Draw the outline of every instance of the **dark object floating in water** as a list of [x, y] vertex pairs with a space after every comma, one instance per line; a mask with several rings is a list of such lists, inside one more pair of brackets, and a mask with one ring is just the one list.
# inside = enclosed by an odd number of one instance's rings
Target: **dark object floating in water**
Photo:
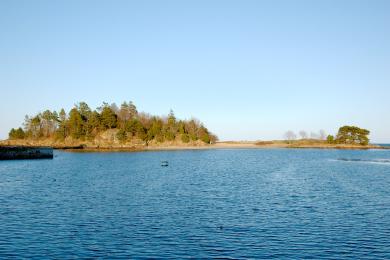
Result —
[[369, 160], [365, 159], [361, 159], [349, 158], [351, 159], [345, 158], [338, 158], [340, 159], [336, 159], [340, 161], [353, 162], [363, 162], [380, 163], [390, 163], [390, 159], [373, 159]]
[[161, 164], [162, 167], [167, 167], [168, 165], [168, 161], [162, 161]]
[[17, 146], [0, 146], [0, 160], [7, 160], [28, 159], [53, 159], [53, 148], [49, 147], [37, 147]]

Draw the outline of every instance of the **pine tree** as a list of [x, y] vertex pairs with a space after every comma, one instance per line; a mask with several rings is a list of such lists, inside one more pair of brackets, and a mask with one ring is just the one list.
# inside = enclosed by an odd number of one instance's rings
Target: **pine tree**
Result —
[[77, 139], [81, 138], [85, 136], [84, 126], [84, 122], [82, 116], [78, 110], [77, 108], [73, 108], [70, 112], [69, 114], [68, 125], [70, 136], [75, 139]]
[[58, 127], [56, 134], [56, 137], [59, 139], [64, 140], [67, 136], [68, 133], [67, 128], [66, 113], [64, 109], [62, 108], [59, 113], [58, 120], [59, 120]]
[[101, 120], [101, 123], [104, 129], [108, 129], [115, 128], [117, 125], [117, 116], [113, 110], [110, 107], [106, 106], [104, 107], [103, 108], [100, 116]]

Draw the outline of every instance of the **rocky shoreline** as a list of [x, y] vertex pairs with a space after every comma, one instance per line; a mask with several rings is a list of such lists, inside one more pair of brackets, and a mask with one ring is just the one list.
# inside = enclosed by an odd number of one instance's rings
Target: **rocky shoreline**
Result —
[[31, 159], [53, 159], [53, 148], [51, 147], [37, 147], [17, 146], [0, 146], [0, 160], [10, 160]]

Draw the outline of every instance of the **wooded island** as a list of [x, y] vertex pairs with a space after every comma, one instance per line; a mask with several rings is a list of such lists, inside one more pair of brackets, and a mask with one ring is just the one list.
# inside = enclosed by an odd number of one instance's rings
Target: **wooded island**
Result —
[[143, 112], [139, 112], [133, 102], [123, 102], [119, 108], [115, 103], [110, 105], [104, 102], [101, 106], [94, 110], [91, 109], [88, 104], [84, 102], [80, 102], [71, 109], [68, 114], [62, 108], [59, 112], [47, 110], [34, 116], [25, 116], [24, 128], [12, 129], [9, 133], [9, 140], [26, 140], [46, 143], [50, 142], [58, 144], [74, 144], [88, 143], [91, 145], [103, 146], [116, 144], [119, 145], [137, 145], [141, 144], [145, 145], [170, 142], [172, 144], [197, 144], [201, 143], [208, 144], [214, 143], [218, 138], [213, 134], [197, 119], [184, 120], [180, 120], [176, 118], [172, 109], [167, 116], [160, 117]]

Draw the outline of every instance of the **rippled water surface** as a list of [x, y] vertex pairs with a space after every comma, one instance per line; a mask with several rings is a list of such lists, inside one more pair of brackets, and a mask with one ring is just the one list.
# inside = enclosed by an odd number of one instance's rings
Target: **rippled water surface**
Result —
[[[0, 161], [0, 258], [89, 258], [93, 257], [116, 258], [181, 258], [185, 257], [206, 258], [217, 257], [240, 258], [293, 258], [333, 259], [352, 258], [390, 259], [390, 150], [352, 151], [326, 150], [259, 149], [255, 150], [213, 150], [122, 153], [72, 153], [56, 151], [54, 160]], [[161, 161], [169, 161], [169, 167], [161, 167]]]

